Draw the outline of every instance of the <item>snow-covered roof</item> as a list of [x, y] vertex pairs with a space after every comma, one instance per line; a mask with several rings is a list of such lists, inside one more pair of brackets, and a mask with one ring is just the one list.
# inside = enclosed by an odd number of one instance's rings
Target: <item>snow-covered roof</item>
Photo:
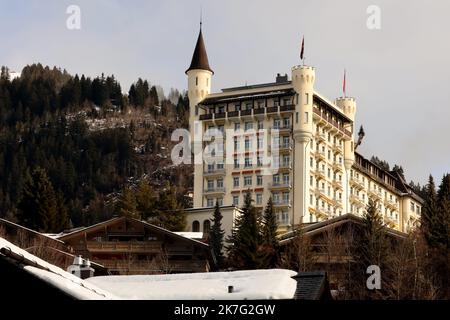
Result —
[[[87, 279], [88, 282], [102, 289], [113, 293], [121, 299], [138, 300], [227, 300], [292, 299], [295, 295], [297, 281], [291, 278], [296, 275], [295, 271], [280, 269], [271, 269], [269, 270], [261, 270], [226, 272], [184, 274], [162, 275], [111, 276], [97, 277]], [[228, 293], [228, 286], [233, 286], [233, 293]]]
[[175, 234], [180, 235], [187, 238], [192, 239], [203, 239], [203, 232], [174, 232]]
[[[76, 299], [85, 300], [108, 300], [117, 299], [117, 297], [104, 290], [69, 273], [60, 268], [45, 261], [16, 246], [4, 239], [0, 237], [0, 250], [22, 257], [20, 262], [23, 266], [23, 269], [38, 278], [50, 284], [66, 293]], [[27, 263], [28, 260], [31, 263]]]

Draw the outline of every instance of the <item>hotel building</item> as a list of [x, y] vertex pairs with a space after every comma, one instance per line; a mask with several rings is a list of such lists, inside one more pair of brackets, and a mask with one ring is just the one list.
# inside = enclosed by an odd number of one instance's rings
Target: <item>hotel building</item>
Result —
[[[287, 231], [302, 222], [318, 222], [349, 213], [361, 216], [370, 199], [377, 200], [385, 222], [392, 228], [406, 233], [419, 219], [422, 200], [413, 191], [398, 172], [384, 170], [355, 151], [355, 116], [357, 108], [355, 98], [341, 97], [332, 102], [315, 90], [316, 73], [314, 67], [302, 65], [292, 67], [290, 76], [277, 74], [275, 82], [222, 89], [219, 93], [211, 93], [211, 84], [214, 71], [210, 68], [201, 29], [191, 63], [187, 71], [190, 108], [190, 132], [194, 155], [194, 209], [188, 211], [188, 231], [207, 231], [213, 207], [217, 200], [223, 209], [226, 233], [230, 233], [238, 207], [242, 206], [246, 191], [251, 193], [256, 207], [262, 210], [272, 196], [281, 231]], [[211, 149], [211, 138], [217, 132], [223, 133], [223, 139], [212, 138], [214, 145]]]

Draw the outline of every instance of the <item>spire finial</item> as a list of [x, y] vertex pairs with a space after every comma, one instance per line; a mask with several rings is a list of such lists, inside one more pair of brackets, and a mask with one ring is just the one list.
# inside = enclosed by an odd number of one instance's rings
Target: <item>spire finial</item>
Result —
[[200, 13], [200, 31], [202, 28], [202, 5], [201, 7], [200, 10], [201, 8]]

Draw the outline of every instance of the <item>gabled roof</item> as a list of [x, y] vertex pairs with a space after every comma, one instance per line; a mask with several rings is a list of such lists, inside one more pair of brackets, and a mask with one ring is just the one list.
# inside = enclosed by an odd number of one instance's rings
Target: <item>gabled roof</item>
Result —
[[[0, 237], [0, 264], [6, 273], [2, 273], [2, 288], [5, 287], [8, 292], [19, 292], [23, 296], [28, 297], [32, 296], [33, 299], [39, 299], [43, 298], [44, 293], [53, 293], [53, 297], [57, 297], [62, 294], [69, 298], [82, 300], [89, 299], [101, 300], [106, 299], [117, 299], [117, 297], [104, 290], [73, 275], [60, 268], [45, 261], [35, 256], [16, 246]], [[43, 289], [47, 290], [44, 292], [39, 292]]]
[[[324, 232], [328, 230], [342, 225], [348, 223], [352, 223], [361, 225], [363, 222], [363, 218], [349, 213], [344, 215], [343, 215], [330, 219], [321, 222], [306, 224], [302, 226], [302, 231], [305, 236], [312, 236]], [[280, 236], [280, 244], [287, 244], [296, 237], [296, 231], [290, 231]], [[404, 233], [393, 229], [387, 228], [386, 233], [391, 236], [398, 238], [406, 238], [407, 235]]]
[[188, 238], [163, 228], [151, 224], [144, 221], [138, 220], [133, 218], [122, 216], [124, 217], [116, 217], [106, 221], [84, 228], [75, 231], [58, 237], [59, 240], [65, 241], [81, 234], [94, 231], [99, 229], [103, 229], [106, 226], [114, 224], [118, 222], [126, 220], [138, 223], [143, 225], [149, 229], [158, 232], [162, 233], [185, 242], [188, 242], [195, 245], [203, 248], [209, 250], [209, 245], [200, 241]]
[[196, 45], [190, 66], [186, 71], [186, 73], [191, 70], [197, 69], [210, 71], [214, 74], [213, 70], [210, 68], [207, 54], [205, 44], [203, 39], [201, 27], [200, 30]]

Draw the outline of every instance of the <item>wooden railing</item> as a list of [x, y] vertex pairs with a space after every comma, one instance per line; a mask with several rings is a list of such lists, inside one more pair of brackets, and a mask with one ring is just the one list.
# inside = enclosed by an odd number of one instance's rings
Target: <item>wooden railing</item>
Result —
[[148, 242], [143, 243], [135, 242], [116, 242], [108, 241], [110, 242], [105, 242], [87, 241], [87, 248], [89, 251], [102, 252], [110, 252], [114, 251], [119, 252], [156, 252], [161, 250], [161, 242], [156, 242], [152, 243]]

